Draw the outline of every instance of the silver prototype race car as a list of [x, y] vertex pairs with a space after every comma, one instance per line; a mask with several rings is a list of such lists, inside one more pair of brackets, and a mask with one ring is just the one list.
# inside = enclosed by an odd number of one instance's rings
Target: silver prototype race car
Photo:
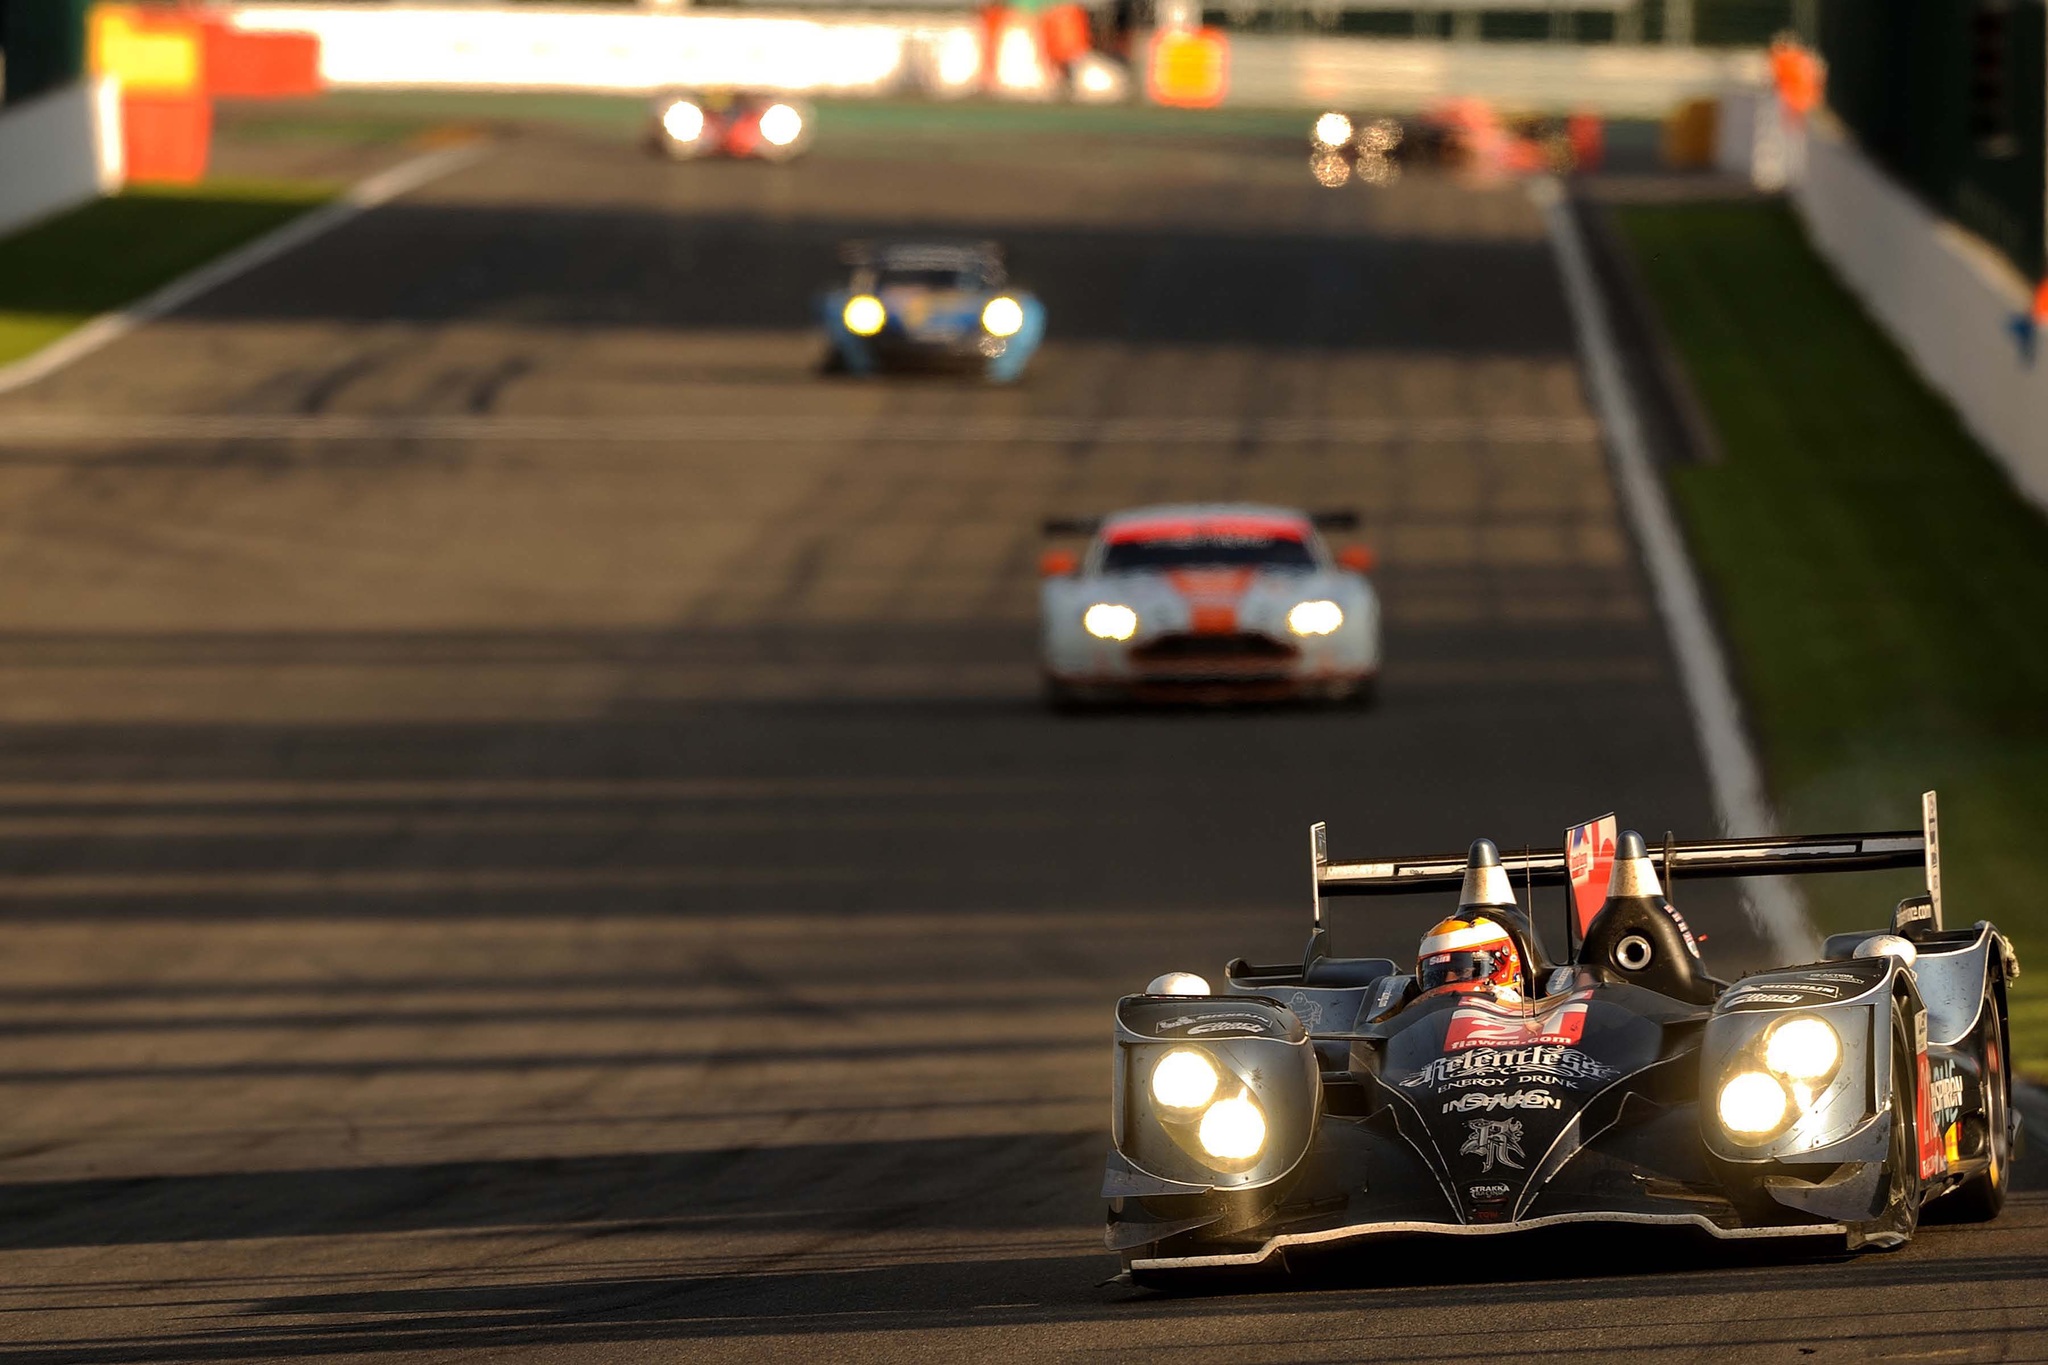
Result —
[[1352, 512], [1312, 515], [1286, 508], [1247, 504], [1186, 504], [1140, 508], [1099, 520], [1048, 520], [1048, 535], [1090, 535], [1085, 553], [1051, 550], [1042, 561], [1041, 615], [1042, 669], [1049, 698], [1057, 704], [1118, 700], [1310, 697], [1371, 702], [1381, 664], [1378, 598], [1366, 576], [1374, 561], [1363, 545], [1332, 554], [1317, 529], [1356, 527]]
[[[1664, 843], [1657, 857], [1633, 831], [1613, 840], [1611, 873], [1588, 888], [1584, 849], [1504, 856], [1482, 839], [1464, 856], [1329, 862], [1321, 824], [1312, 829], [1316, 922], [1300, 966], [1228, 965], [1221, 991], [1189, 973], [1171, 973], [1116, 1006], [1112, 1141], [1106, 1172], [1107, 1240], [1136, 1282], [1153, 1283], [1221, 1269], [1284, 1265], [1290, 1253], [1393, 1235], [1495, 1235], [1567, 1223], [1669, 1225], [1726, 1238], [1828, 1238], [1851, 1249], [1903, 1244], [1933, 1200], [1959, 1219], [1991, 1219], [2004, 1204], [2020, 1130], [2008, 1076], [2007, 987], [2019, 970], [2013, 947], [1989, 922], [1948, 929], [1941, 898], [1934, 794], [1925, 794], [1921, 831]], [[1705, 972], [1691, 934], [1662, 889], [1675, 877], [1744, 877], [1924, 867], [1926, 891], [1899, 902], [1886, 926], [1829, 937], [1819, 960], [1721, 982]], [[1505, 933], [1520, 954], [1517, 987], [1471, 981], [1428, 991], [1391, 959], [1331, 957], [1321, 915], [1325, 897], [1459, 891], [1455, 938]], [[1515, 890], [1578, 881], [1583, 895], [1563, 961], [1550, 958]]]

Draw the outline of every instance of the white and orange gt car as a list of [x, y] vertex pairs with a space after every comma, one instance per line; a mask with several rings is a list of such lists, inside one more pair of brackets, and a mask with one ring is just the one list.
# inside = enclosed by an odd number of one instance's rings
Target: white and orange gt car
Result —
[[1318, 529], [1356, 527], [1354, 513], [1320, 514], [1252, 504], [1185, 504], [1134, 509], [1098, 521], [1048, 520], [1047, 535], [1091, 535], [1086, 551], [1048, 550], [1041, 565], [1042, 664], [1049, 699], [1062, 706], [1093, 701], [1309, 698], [1369, 703], [1379, 673], [1381, 648], [1378, 600], [1365, 574], [1374, 566], [1371, 551], [1359, 545], [1333, 555]]

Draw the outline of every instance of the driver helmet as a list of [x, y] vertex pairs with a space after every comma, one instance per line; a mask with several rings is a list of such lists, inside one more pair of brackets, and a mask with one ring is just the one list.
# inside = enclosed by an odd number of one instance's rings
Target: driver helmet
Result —
[[1472, 990], [1489, 986], [1499, 989], [1518, 989], [1522, 966], [1512, 938], [1500, 924], [1484, 918], [1462, 919], [1453, 917], [1437, 923], [1423, 939], [1418, 954], [1416, 974], [1419, 987], [1425, 992], [1449, 986]]

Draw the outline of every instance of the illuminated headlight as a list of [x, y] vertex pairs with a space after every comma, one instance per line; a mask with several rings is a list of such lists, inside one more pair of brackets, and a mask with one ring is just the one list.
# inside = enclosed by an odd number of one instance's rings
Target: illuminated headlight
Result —
[[1087, 609], [1083, 617], [1083, 625], [1090, 635], [1103, 640], [1118, 641], [1128, 640], [1135, 634], [1138, 624], [1138, 614], [1128, 606], [1098, 602]]
[[1024, 319], [1023, 309], [1017, 301], [1006, 296], [999, 296], [989, 301], [982, 313], [982, 325], [989, 334], [998, 337], [1011, 337], [1021, 329]]
[[759, 121], [759, 130], [765, 140], [778, 147], [786, 147], [796, 140], [803, 130], [803, 120], [800, 114], [789, 105], [779, 103], [771, 106], [761, 114]]
[[662, 114], [662, 126], [669, 137], [679, 143], [695, 142], [702, 134], [706, 120], [701, 109], [688, 101], [679, 100], [669, 105]]
[[874, 336], [882, 330], [887, 314], [882, 302], [873, 295], [855, 295], [847, 301], [842, 314], [843, 321], [848, 330], [857, 336]]
[[1203, 1114], [1196, 1134], [1204, 1152], [1220, 1160], [1242, 1161], [1257, 1156], [1266, 1140], [1266, 1123], [1257, 1105], [1249, 1097], [1240, 1096], [1215, 1103]]
[[1783, 1086], [1772, 1076], [1759, 1072], [1743, 1072], [1732, 1077], [1723, 1084], [1719, 1095], [1717, 1109], [1721, 1123], [1731, 1134], [1740, 1137], [1759, 1138], [1776, 1132], [1784, 1123], [1788, 1110], [1788, 1097]]
[[1817, 1083], [1831, 1076], [1840, 1060], [1841, 1044], [1836, 1030], [1821, 1018], [1798, 1015], [1776, 1024], [1767, 1035], [1763, 1060], [1770, 1072], [1793, 1082]]
[[1326, 600], [1300, 602], [1290, 610], [1287, 619], [1288, 626], [1293, 633], [1304, 636], [1332, 634], [1344, 623], [1344, 613], [1336, 603]]
[[1319, 145], [1332, 148], [1341, 147], [1353, 136], [1353, 122], [1344, 114], [1332, 111], [1322, 114], [1314, 125], [1313, 138]]
[[1220, 1082], [1219, 1074], [1214, 1064], [1202, 1053], [1181, 1047], [1169, 1052], [1155, 1065], [1151, 1078], [1151, 1092], [1155, 1101], [1164, 1109], [1187, 1111], [1199, 1109], [1213, 1099]]

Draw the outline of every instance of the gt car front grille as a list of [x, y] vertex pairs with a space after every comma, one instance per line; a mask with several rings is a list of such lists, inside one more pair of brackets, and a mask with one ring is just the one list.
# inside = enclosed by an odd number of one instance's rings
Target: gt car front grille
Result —
[[1159, 664], [1201, 662], [1251, 662], [1292, 660], [1298, 652], [1292, 645], [1256, 633], [1238, 633], [1210, 635], [1178, 634], [1165, 635], [1133, 649], [1130, 655], [1133, 661], [1142, 664]]

